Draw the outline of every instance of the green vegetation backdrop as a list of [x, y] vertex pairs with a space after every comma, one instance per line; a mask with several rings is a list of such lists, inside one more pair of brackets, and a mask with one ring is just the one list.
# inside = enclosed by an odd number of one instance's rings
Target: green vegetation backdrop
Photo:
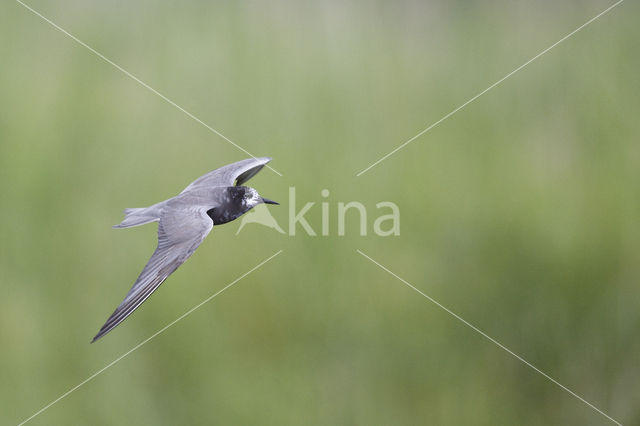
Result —
[[[361, 176], [355, 174], [612, 4], [608, 1], [300, 2], [294, 1], [158, 2], [29, 0], [29, 5], [256, 155], [269, 155], [283, 178], [266, 169], [250, 182], [263, 194], [284, 204], [269, 208], [282, 227], [287, 226], [289, 186], [296, 186], [298, 201], [316, 201], [307, 218], [319, 230], [321, 189], [329, 189], [331, 236], [288, 236], [251, 223], [236, 237], [239, 221], [215, 229], [196, 253], [131, 318], [94, 345], [89, 340], [125, 294], [155, 246], [155, 226], [113, 231], [123, 208], [148, 205], [173, 195], [202, 173], [247, 156], [12, 0], [0, 7], [0, 424], [18, 423], [276, 251], [285, 252], [31, 421], [32, 425], [211, 424], [335, 425], [484, 424], [612, 424], [603, 417], [355, 252], [360, 249], [624, 424], [640, 424], [640, 158], [638, 4], [628, 0], [393, 156]], [[375, 202], [394, 201], [402, 211], [400, 237], [359, 236], [356, 215], [349, 216], [346, 237], [337, 236], [335, 209], [338, 201], [361, 201], [375, 218]]]

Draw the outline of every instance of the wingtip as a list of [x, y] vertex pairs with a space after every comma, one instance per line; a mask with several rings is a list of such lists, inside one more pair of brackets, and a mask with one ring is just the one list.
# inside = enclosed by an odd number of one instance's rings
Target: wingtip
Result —
[[90, 343], [94, 343], [95, 342], [101, 338], [106, 334], [104, 330], [102, 328], [92, 339]]
[[106, 329], [105, 330], [104, 325], [99, 331], [92, 339], [90, 343], [93, 343], [100, 339], [110, 331], [112, 330], [110, 329]]

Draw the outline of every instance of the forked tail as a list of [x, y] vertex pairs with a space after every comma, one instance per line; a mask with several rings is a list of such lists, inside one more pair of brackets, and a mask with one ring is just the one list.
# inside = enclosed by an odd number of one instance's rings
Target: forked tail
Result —
[[155, 221], [159, 221], [160, 217], [160, 203], [149, 207], [139, 208], [128, 208], [124, 210], [125, 218], [121, 223], [113, 226], [113, 228], [125, 228], [143, 225]]

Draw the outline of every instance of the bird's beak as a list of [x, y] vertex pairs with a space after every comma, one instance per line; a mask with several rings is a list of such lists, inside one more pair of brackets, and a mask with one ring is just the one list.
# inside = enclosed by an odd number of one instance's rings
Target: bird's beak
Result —
[[277, 202], [263, 197], [262, 200], [265, 204], [270, 204], [279, 205], [279, 203]]

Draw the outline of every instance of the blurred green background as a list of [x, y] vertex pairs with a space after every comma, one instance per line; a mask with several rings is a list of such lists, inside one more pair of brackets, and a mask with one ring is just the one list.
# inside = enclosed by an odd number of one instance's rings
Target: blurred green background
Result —
[[[282, 254], [31, 421], [35, 425], [205, 424], [342, 425], [477, 424], [611, 424], [608, 420], [356, 253], [363, 251], [624, 424], [640, 424], [640, 128], [637, 2], [627, 1], [361, 177], [355, 174], [613, 3], [606, 1], [259, 2], [99, 2], [30, 0], [28, 4], [254, 154], [272, 156], [283, 178], [265, 169], [249, 183], [264, 195], [283, 203], [269, 209], [286, 230], [289, 186], [296, 186], [298, 204], [316, 201], [307, 219], [319, 233], [321, 189], [330, 189], [330, 236], [309, 237], [299, 227], [295, 238], [252, 223], [235, 236], [240, 220], [215, 229], [190, 260], [129, 319], [95, 345], [88, 342], [123, 297], [155, 247], [155, 226], [113, 231], [123, 208], [149, 205], [176, 194], [200, 174], [247, 156], [15, 2], [1, 2], [0, 20], [0, 424], [17, 424], [279, 249]], [[383, 238], [371, 234], [377, 201], [394, 201], [401, 209], [401, 236]], [[369, 209], [368, 237], [359, 236], [356, 214], [348, 216], [346, 237], [336, 235], [337, 202], [360, 201]]]

